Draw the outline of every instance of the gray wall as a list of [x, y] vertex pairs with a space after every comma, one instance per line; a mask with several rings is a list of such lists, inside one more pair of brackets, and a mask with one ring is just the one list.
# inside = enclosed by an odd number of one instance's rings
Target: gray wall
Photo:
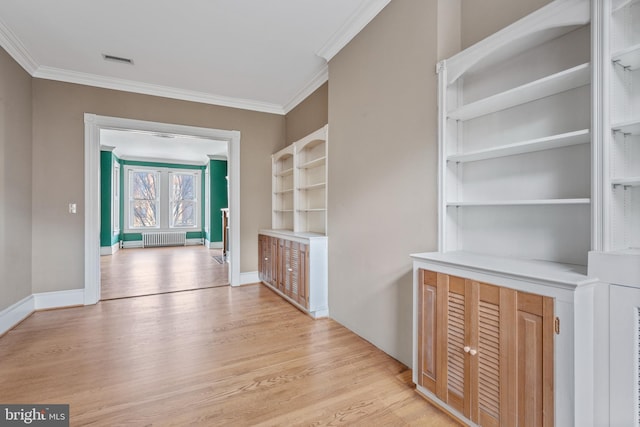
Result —
[[[241, 250], [240, 271], [245, 272], [257, 271], [257, 231], [270, 226], [271, 184], [265, 177], [270, 177], [270, 155], [281, 146], [285, 138], [285, 123], [284, 116], [209, 105], [38, 79], [33, 79], [33, 293], [84, 288], [84, 222], [83, 217], [84, 193], [84, 113], [160, 122], [241, 131], [241, 193], [240, 204]], [[69, 202], [78, 203], [78, 214], [72, 215], [66, 211]]]
[[329, 162], [328, 198], [329, 256], [329, 295], [331, 316], [403, 363], [411, 365], [412, 331], [412, 269], [409, 253], [437, 250], [437, 78], [435, 71], [437, 60], [452, 56], [462, 45], [469, 45], [498, 30], [545, 3], [539, 0], [518, 1], [506, 0], [463, 0], [461, 4], [452, 0], [404, 0], [392, 2], [353, 40], [329, 64]]
[[435, 66], [437, 57], [436, 32], [437, 3], [433, 0], [393, 1], [329, 63], [329, 136], [330, 144], [328, 164], [329, 292], [329, 306], [332, 317], [407, 365], [411, 364], [412, 322], [412, 273], [409, 253], [436, 250], [437, 237], [436, 82]]
[[32, 201], [31, 187], [32, 179], [31, 157], [32, 153], [31, 132], [32, 116], [31, 105], [31, 77], [0, 47], [0, 311], [10, 306], [31, 294], [31, 223]]
[[286, 145], [290, 144], [319, 129], [328, 123], [328, 82], [321, 86], [293, 109], [285, 116], [286, 126]]

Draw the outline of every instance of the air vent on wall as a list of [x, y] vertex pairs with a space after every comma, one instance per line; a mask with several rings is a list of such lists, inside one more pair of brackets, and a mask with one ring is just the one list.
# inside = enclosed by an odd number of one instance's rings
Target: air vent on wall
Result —
[[133, 65], [133, 61], [132, 59], [115, 56], [106, 54], [101, 55], [103, 56], [104, 60], [111, 61]]

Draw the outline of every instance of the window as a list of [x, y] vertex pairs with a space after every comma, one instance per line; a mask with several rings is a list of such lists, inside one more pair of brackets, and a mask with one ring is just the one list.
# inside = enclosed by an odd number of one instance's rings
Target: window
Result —
[[139, 232], [145, 229], [167, 230], [174, 229], [184, 229], [199, 230], [201, 222], [201, 170], [182, 169], [159, 167], [131, 166], [125, 165], [125, 185], [126, 193], [122, 197], [129, 202], [125, 204], [125, 232]]
[[129, 224], [130, 228], [143, 228], [158, 227], [159, 184], [159, 174], [157, 171], [145, 170], [131, 170], [129, 173], [129, 183], [130, 187], [129, 196]]
[[196, 185], [196, 175], [194, 174], [169, 172], [171, 189], [170, 212], [170, 227], [196, 227], [196, 222], [197, 200], [195, 191]]

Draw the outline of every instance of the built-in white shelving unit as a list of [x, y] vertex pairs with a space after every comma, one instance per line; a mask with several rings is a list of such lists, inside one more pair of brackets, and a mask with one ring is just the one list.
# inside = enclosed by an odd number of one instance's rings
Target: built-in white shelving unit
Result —
[[272, 160], [272, 187], [273, 191], [272, 198], [272, 227], [275, 229], [293, 229], [294, 219], [294, 150], [288, 147], [273, 155]]
[[259, 231], [259, 274], [261, 281], [290, 302], [313, 317], [326, 317], [329, 313], [328, 308], [327, 259], [327, 168], [328, 126], [325, 126], [272, 155], [272, 229]]
[[439, 64], [440, 158], [440, 251], [444, 253], [462, 251], [499, 257], [542, 260], [551, 263], [587, 265], [591, 230], [591, 114], [589, 97], [591, 88], [590, 37], [590, 10], [588, 1], [554, 1], [543, 11], [523, 19], [519, 26], [512, 26]]
[[273, 204], [272, 228], [276, 230], [290, 231], [297, 233], [311, 233], [319, 235], [326, 235], [327, 225], [327, 200], [326, 196], [327, 180], [327, 144], [328, 128], [325, 126], [279, 151], [272, 156]]
[[[583, 349], [575, 338], [573, 325], [588, 317], [589, 309], [578, 301], [587, 301], [586, 292], [598, 279], [588, 276], [588, 258], [592, 242], [592, 210], [600, 202], [599, 194], [593, 192], [592, 162], [598, 147], [593, 143], [591, 98], [592, 86], [591, 0], [555, 0], [521, 20], [438, 64], [439, 144], [439, 252], [413, 254], [414, 270], [414, 295], [432, 295], [420, 286], [432, 286], [420, 281], [424, 270], [547, 297], [554, 299], [554, 315], [568, 328], [555, 337], [553, 414], [544, 410], [545, 425], [580, 425], [589, 418], [579, 408], [587, 408], [592, 397], [582, 383], [586, 377], [576, 360]], [[484, 423], [456, 410], [456, 403], [449, 404], [444, 396], [432, 393], [416, 381], [424, 368], [414, 359], [414, 379], [420, 392], [467, 422]], [[433, 326], [417, 324], [430, 316], [417, 313], [432, 302], [422, 300], [414, 305], [414, 327], [423, 331]], [[467, 359], [466, 350], [454, 346], [450, 357]], [[434, 303], [442, 310], [441, 301], [451, 305], [447, 292]], [[619, 120], [628, 130], [635, 126], [626, 115]], [[501, 418], [496, 425], [510, 422]]]

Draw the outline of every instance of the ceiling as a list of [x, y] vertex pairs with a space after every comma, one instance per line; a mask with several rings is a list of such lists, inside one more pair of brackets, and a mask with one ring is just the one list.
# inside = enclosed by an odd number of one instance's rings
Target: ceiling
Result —
[[168, 134], [160, 134], [151, 132], [108, 129], [100, 129], [100, 144], [102, 149], [111, 149], [119, 158], [127, 160], [140, 160], [157, 162], [206, 165], [212, 156], [222, 159], [228, 157], [227, 141], [214, 140], [196, 137]]
[[[388, 4], [390, 0], [137, 0], [88, 1], [84, 0], [1, 0], [0, 5], [0, 45], [34, 77], [56, 80], [279, 114], [285, 114], [328, 79], [327, 62]], [[103, 54], [132, 59], [133, 65], [104, 60]]]

